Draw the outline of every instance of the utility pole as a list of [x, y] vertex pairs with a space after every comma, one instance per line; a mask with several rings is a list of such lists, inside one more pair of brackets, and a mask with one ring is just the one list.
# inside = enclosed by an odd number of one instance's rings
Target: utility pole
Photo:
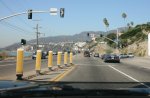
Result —
[[38, 51], [39, 47], [39, 41], [38, 43], [39, 34], [42, 34], [38, 32], [40, 31], [38, 29], [42, 27], [39, 27], [38, 23], [34, 29], [36, 29], [36, 48]]
[[118, 35], [119, 31], [117, 27], [117, 49], [118, 47], [118, 43], [119, 39], [118, 41]]

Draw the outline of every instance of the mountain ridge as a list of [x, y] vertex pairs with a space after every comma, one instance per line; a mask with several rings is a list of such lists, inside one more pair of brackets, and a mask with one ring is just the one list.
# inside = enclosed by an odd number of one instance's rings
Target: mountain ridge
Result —
[[[50, 43], [53, 42], [51, 43], [66, 42], [74, 42], [85, 41], [89, 41], [90, 39], [87, 35], [87, 33], [94, 34], [98, 36], [101, 34], [104, 34], [105, 35], [109, 33], [116, 32], [117, 30], [115, 29], [113, 30], [111, 30], [106, 33], [107, 32], [101, 31], [91, 31], [93, 30], [89, 31], [84, 31], [80, 33], [72, 35], [61, 35], [55, 36], [43, 37], [39, 38], [39, 44], [42, 44], [46, 42], [46, 43]], [[15, 43], [11, 45], [7, 46], [1, 49], [11, 50], [14, 50], [21, 46], [19, 42], [17, 43]], [[36, 44], [36, 39], [32, 39], [32, 40], [27, 41], [27, 44], [32, 44], [30, 43]], [[120, 29], [119, 27], [120, 31], [125, 30], [122, 28], [126, 28], [124, 27], [120, 27]]]

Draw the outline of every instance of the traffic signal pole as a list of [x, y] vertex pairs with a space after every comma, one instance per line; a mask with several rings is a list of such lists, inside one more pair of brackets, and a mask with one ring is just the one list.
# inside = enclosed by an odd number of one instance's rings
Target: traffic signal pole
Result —
[[[2, 18], [0, 18], [0, 21], [11, 18], [17, 16], [19, 16], [25, 14], [29, 14], [30, 12], [35, 13], [51, 13], [51, 11], [30, 11], [32, 10], [24, 12], [17, 13], [7, 16], [6, 16]], [[62, 17], [63, 19], [64, 15], [64, 8], [61, 8], [60, 11], [60, 17]], [[56, 13], [57, 13], [57, 12], [56, 11]], [[28, 16], [28, 18], [29, 18], [29, 17]]]
[[[2, 18], [0, 18], [0, 21], [13, 17], [25, 14], [28, 14], [28, 10], [27, 12], [16, 13]], [[32, 13], [50, 13], [50, 11], [32, 11]]]

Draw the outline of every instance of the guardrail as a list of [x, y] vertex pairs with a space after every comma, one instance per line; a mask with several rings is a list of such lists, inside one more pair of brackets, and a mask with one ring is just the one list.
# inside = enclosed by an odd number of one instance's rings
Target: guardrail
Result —
[[[23, 72], [24, 56], [24, 50], [22, 49], [18, 49], [17, 52], [17, 57], [16, 68], [16, 72], [17, 80], [23, 80], [23, 79], [22, 77], [24, 72]], [[68, 54], [66, 51], [64, 54], [64, 65], [61, 65], [62, 56], [62, 52], [58, 52], [57, 57], [57, 64], [58, 68], [62, 68], [60, 69], [67, 67], [69, 67], [69, 65], [73, 65], [73, 54], [71, 51], [69, 57], [68, 59]], [[36, 58], [35, 69], [36, 75], [40, 75], [41, 73], [40, 74], [41, 70], [41, 62], [42, 52], [41, 50], [37, 50]], [[50, 72], [51, 71], [55, 71], [55, 70], [51, 68], [54, 66], [53, 63], [53, 51], [49, 51], [48, 56], [48, 62], [47, 66]], [[67, 63], [69, 62], [70, 64]]]

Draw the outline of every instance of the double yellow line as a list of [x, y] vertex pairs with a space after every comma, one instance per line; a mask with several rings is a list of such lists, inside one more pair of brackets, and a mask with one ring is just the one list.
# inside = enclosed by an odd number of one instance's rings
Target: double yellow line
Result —
[[51, 79], [50, 80], [50, 81], [57, 82], [59, 81], [67, 75], [72, 71], [75, 69], [76, 65], [75, 65], [70, 69], [69, 69], [66, 71], [62, 73]]

